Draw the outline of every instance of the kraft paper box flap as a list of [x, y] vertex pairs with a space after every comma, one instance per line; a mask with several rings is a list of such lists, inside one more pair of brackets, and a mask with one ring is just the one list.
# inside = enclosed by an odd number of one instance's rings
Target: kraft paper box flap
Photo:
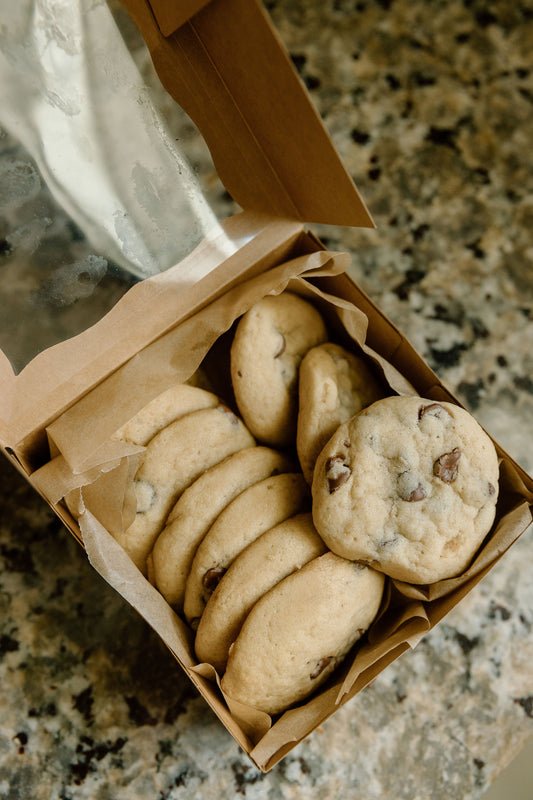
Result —
[[12, 412], [15, 389], [15, 376], [11, 364], [5, 354], [0, 349], [0, 385], [2, 389], [0, 396], [0, 444], [7, 445], [10, 439], [9, 427], [8, 423], [12, 416]]
[[219, 176], [229, 193], [242, 208], [303, 221], [362, 227], [374, 227], [371, 217], [352, 180], [346, 171], [289, 57], [259, 0], [213, 0], [168, 36], [163, 35], [157, 21], [172, 16], [176, 3], [166, 0], [120, 0], [136, 22], [151, 53], [155, 68], [165, 88], [195, 122], [208, 146]]
[[[0, 367], [5, 375], [0, 401], [1, 443], [14, 448], [21, 459], [29, 449], [45, 450], [46, 441], [35, 442], [34, 437], [43, 437], [44, 427], [66, 408], [133, 356], [141, 348], [175, 326], [177, 321], [191, 315], [213, 298], [221, 295], [243, 277], [243, 273], [261, 272], [288, 255], [302, 230], [301, 223], [277, 220], [246, 212], [225, 221], [214, 238], [207, 237], [186, 259], [175, 267], [134, 285], [98, 323], [80, 334], [40, 353], [16, 377], [3, 353]], [[28, 472], [35, 468], [36, 463], [28, 463]], [[168, 382], [168, 375], [154, 379]]]
[[187, 21], [195, 14], [210, 2], [210, 0], [181, 0], [173, 3], [157, 0], [150, 0], [149, 3], [162, 33], [166, 36], [171, 34]]

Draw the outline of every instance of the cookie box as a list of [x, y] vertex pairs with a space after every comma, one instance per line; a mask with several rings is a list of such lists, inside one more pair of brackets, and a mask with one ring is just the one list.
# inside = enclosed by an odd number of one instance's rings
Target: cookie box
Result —
[[222, 182], [244, 211], [220, 223], [180, 263], [133, 285], [104, 317], [83, 332], [43, 351], [16, 376], [6, 355], [0, 353], [1, 384], [0, 439], [4, 453], [50, 505], [85, 550], [92, 565], [158, 633], [196, 687], [256, 767], [265, 772], [438, 623], [492, 567], [532, 521], [533, 481], [499, 446], [500, 484], [495, 523], [467, 569], [461, 575], [426, 586], [388, 580], [382, 604], [371, 628], [315, 694], [281, 714], [270, 715], [224, 698], [216, 672], [209, 664], [197, 664], [193, 632], [116, 541], [136, 514], [131, 485], [144, 448], [113, 435], [150, 401], [175, 384], [188, 382], [209, 388], [236, 410], [229, 369], [231, 343], [237, 322], [261, 298], [290, 291], [309, 301], [322, 315], [331, 339], [363, 357], [390, 395], [418, 395], [435, 402], [447, 401], [459, 405], [403, 336], [346, 273], [351, 259], [343, 252], [329, 252], [305, 225], [312, 222], [371, 227], [373, 223], [356, 189], [339, 160], [261, 6], [254, 0], [193, 0], [180, 4], [157, 0], [123, 0], [139, 27], [165, 88], [190, 115], [206, 139]]

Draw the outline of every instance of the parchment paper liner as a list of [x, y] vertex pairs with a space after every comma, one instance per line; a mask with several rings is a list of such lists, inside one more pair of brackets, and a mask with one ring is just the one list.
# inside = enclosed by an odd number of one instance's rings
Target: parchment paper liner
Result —
[[[135, 510], [130, 486], [141, 448], [110, 441], [109, 436], [158, 393], [176, 382], [188, 380], [201, 364], [212, 346], [229, 332], [235, 320], [263, 295], [289, 289], [309, 298], [321, 309], [335, 338], [361, 348], [381, 371], [393, 394], [419, 394], [394, 365], [366, 345], [369, 318], [346, 299], [321, 290], [320, 277], [331, 278], [347, 269], [347, 255], [321, 251], [295, 258], [241, 284], [147, 346], [47, 428], [51, 452], [57, 455], [32, 476], [32, 481], [53, 506], [68, 494], [79, 502], [81, 535], [91, 565], [124, 597], [158, 633], [223, 722], [258, 767], [266, 771], [290, 749], [379, 674], [398, 655], [418, 642], [486, 573], [531, 522], [531, 494], [508, 457], [502, 456], [500, 497], [496, 522], [474, 561], [464, 575], [426, 587], [417, 587], [397, 581], [389, 581], [382, 608], [369, 632], [314, 698], [272, 720], [268, 715], [229, 700], [225, 705], [216, 673], [210, 665], [196, 665], [192, 633], [151, 584], [144, 578], [110, 534], [131, 523]], [[448, 393], [436, 383], [431, 392], [431, 399], [451, 399]]]

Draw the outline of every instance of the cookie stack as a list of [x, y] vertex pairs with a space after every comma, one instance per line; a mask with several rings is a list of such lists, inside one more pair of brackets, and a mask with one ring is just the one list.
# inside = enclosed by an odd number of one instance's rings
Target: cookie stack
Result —
[[116, 434], [116, 438], [147, 446], [134, 480], [138, 514], [120, 541], [135, 562], [194, 631], [197, 658], [216, 667], [225, 696], [273, 715], [300, 701], [322, 684], [373, 622], [379, 610], [386, 578], [424, 584], [456, 575], [466, 568], [492, 525], [498, 492], [498, 462], [493, 444], [472, 417], [459, 406], [412, 397], [388, 396], [368, 361], [330, 340], [324, 318], [310, 302], [291, 292], [265, 297], [239, 320], [231, 345], [230, 368], [236, 415], [211, 392], [192, 386], [179, 386], [156, 399]]

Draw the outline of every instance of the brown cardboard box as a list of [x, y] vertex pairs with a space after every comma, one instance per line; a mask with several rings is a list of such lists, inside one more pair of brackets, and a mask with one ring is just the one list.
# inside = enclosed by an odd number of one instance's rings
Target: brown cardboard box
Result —
[[[245, 212], [224, 222], [222, 233], [235, 245], [231, 256], [221, 256], [216, 239], [207, 239], [184, 262], [133, 287], [101, 322], [81, 335], [43, 352], [16, 378], [3, 354], [0, 363], [3, 390], [0, 411], [0, 439], [4, 450], [84, 546], [91, 564], [156, 630], [215, 712], [258, 768], [265, 771], [437, 623], [479, 581], [532, 520], [533, 482], [500, 448], [501, 490], [496, 523], [469, 569], [459, 577], [426, 588], [391, 582], [387, 603], [369, 636], [316, 696], [272, 722], [266, 715], [227, 706], [208, 667], [195, 665], [190, 631], [133, 565], [111, 535], [132, 513], [127, 490], [139, 449], [110, 440], [109, 435], [153, 397], [177, 381], [187, 380], [200, 366], [214, 344], [223, 340], [236, 319], [262, 295], [288, 287], [314, 300], [339, 338], [364, 351], [386, 378], [392, 391], [457, 402], [391, 323], [345, 273], [349, 260], [343, 253], [328, 253], [314, 235], [305, 231], [304, 221], [371, 227], [369, 217], [259, 4], [245, 0], [216, 0], [176, 5], [156, 0], [127, 0], [126, 4], [142, 31], [164, 84], [197, 123], [210, 148], [221, 179]], [[64, 496], [83, 487], [80, 526], [62, 504]]]

